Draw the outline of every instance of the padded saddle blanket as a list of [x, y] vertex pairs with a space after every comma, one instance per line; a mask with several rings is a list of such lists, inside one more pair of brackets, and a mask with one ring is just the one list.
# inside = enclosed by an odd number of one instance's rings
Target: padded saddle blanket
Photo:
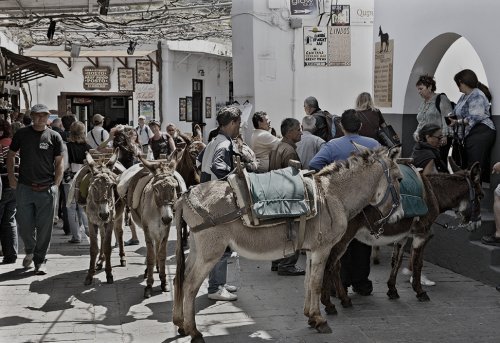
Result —
[[423, 198], [423, 182], [415, 169], [405, 164], [399, 164], [399, 167], [402, 173], [403, 178], [400, 184], [400, 191], [403, 209], [405, 218], [409, 218], [426, 215], [428, 211], [428, 208]]
[[251, 173], [247, 173], [246, 177], [251, 196], [252, 206], [252, 213], [259, 219], [267, 219], [279, 217], [297, 217], [311, 213], [310, 209], [305, 197], [304, 184], [302, 177], [299, 170], [288, 166], [287, 168], [276, 170], [261, 174]]

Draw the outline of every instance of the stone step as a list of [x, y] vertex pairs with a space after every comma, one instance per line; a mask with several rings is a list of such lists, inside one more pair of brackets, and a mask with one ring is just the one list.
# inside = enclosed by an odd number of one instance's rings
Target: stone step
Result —
[[[495, 229], [487, 227], [494, 221], [490, 220], [485, 220], [482, 226], [477, 231], [472, 233], [462, 228], [454, 229], [447, 229], [434, 224], [432, 228], [434, 233], [434, 237], [430, 241], [425, 249], [424, 258], [433, 263], [461, 274], [491, 285], [497, 285], [500, 279], [500, 248], [492, 246], [485, 245], [480, 242], [480, 237], [485, 234], [489, 234]], [[442, 224], [448, 223], [451, 225], [456, 225], [456, 218], [447, 214], [439, 216], [438, 222]], [[471, 240], [471, 236], [477, 239]]]

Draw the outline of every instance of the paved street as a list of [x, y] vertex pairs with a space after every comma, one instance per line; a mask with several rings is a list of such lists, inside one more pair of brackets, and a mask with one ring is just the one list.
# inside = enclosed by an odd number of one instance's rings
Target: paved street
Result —
[[[428, 263], [424, 264], [424, 272], [438, 284], [427, 289], [432, 301], [425, 303], [418, 302], [405, 276], [399, 277], [398, 288], [401, 299], [391, 302], [385, 294], [389, 263], [390, 248], [382, 248], [382, 265], [372, 267], [371, 277], [374, 282], [374, 294], [365, 298], [352, 293], [354, 308], [343, 309], [334, 298], [339, 314], [327, 317], [334, 333], [322, 335], [307, 326], [306, 318], [302, 315], [303, 289], [303, 277], [279, 276], [270, 270], [270, 262], [258, 262], [232, 257], [229, 273], [230, 282], [240, 287], [238, 300], [232, 303], [209, 301], [206, 296], [206, 283], [202, 286], [197, 301], [197, 323], [207, 342], [276, 342], [299, 343], [342, 342], [436, 342], [443, 343], [500, 342], [500, 293], [491, 287]], [[154, 296], [146, 301], [143, 297], [144, 282], [143, 278], [145, 249], [143, 245], [126, 247], [128, 265], [119, 268], [119, 257], [115, 249], [112, 259], [115, 284], [106, 285], [104, 271], [98, 272], [93, 285], [83, 286], [88, 264], [88, 243], [69, 244], [60, 227], [55, 227], [48, 265], [49, 273], [45, 276], [33, 276], [33, 269], [25, 270], [21, 266], [24, 255], [20, 255], [15, 265], [0, 265], [0, 342], [189, 342], [189, 338], [178, 336], [172, 322], [172, 292], [161, 293], [158, 274], [155, 274]], [[175, 273], [174, 245], [175, 234], [171, 232], [168, 253], [168, 277], [171, 284]], [[124, 239], [131, 238], [127, 228]], [[300, 261], [304, 265], [304, 255]]]

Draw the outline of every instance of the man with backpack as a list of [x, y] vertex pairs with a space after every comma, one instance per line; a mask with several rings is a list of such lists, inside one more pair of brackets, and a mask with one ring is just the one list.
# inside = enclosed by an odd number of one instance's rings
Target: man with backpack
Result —
[[312, 115], [316, 120], [316, 127], [313, 134], [321, 138], [327, 142], [333, 138], [341, 136], [341, 131], [336, 128], [337, 124], [334, 116], [327, 111], [320, 110], [317, 99], [311, 95], [305, 99], [304, 104], [304, 110], [307, 115]]
[[92, 119], [93, 128], [88, 133], [86, 137], [86, 141], [92, 149], [97, 149], [102, 142], [106, 141], [109, 137], [108, 131], [103, 128], [104, 117], [100, 114], [95, 114]]

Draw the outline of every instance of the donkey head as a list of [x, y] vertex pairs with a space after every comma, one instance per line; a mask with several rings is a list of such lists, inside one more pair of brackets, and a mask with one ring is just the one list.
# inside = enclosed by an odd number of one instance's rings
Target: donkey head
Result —
[[481, 171], [479, 162], [475, 162], [469, 169], [462, 171], [458, 171], [456, 175], [463, 175], [467, 184], [467, 190], [460, 201], [458, 206], [455, 210], [455, 212], [461, 219], [462, 224], [466, 224], [470, 230], [474, 230], [481, 225], [480, 205], [481, 199], [485, 196], [481, 186]]
[[150, 183], [153, 197], [152, 201], [154, 208], [158, 210], [161, 221], [164, 225], [169, 225], [173, 218], [173, 206], [177, 198], [177, 189], [179, 186], [178, 182], [174, 174], [176, 164], [176, 160], [172, 159], [171, 161], [151, 162], [153, 161], [142, 161], [145, 167], [150, 171], [153, 176], [153, 178]]
[[117, 159], [117, 150], [115, 152], [108, 162], [100, 161], [94, 161], [91, 155], [87, 153], [86, 157], [91, 173], [92, 177], [90, 181], [88, 193], [87, 204], [88, 209], [101, 221], [106, 224], [114, 218], [115, 202], [116, 176], [112, 171]]
[[375, 224], [377, 225], [382, 225], [386, 223], [394, 223], [401, 219], [404, 214], [400, 199], [400, 182], [402, 179], [402, 174], [396, 162], [397, 158], [399, 158], [401, 151], [400, 147], [396, 147], [388, 150], [384, 149], [378, 150], [372, 156], [376, 164], [379, 164], [383, 171], [383, 176], [380, 178], [375, 190], [375, 194], [370, 203], [373, 206], [379, 209], [383, 216], [384, 217]]

